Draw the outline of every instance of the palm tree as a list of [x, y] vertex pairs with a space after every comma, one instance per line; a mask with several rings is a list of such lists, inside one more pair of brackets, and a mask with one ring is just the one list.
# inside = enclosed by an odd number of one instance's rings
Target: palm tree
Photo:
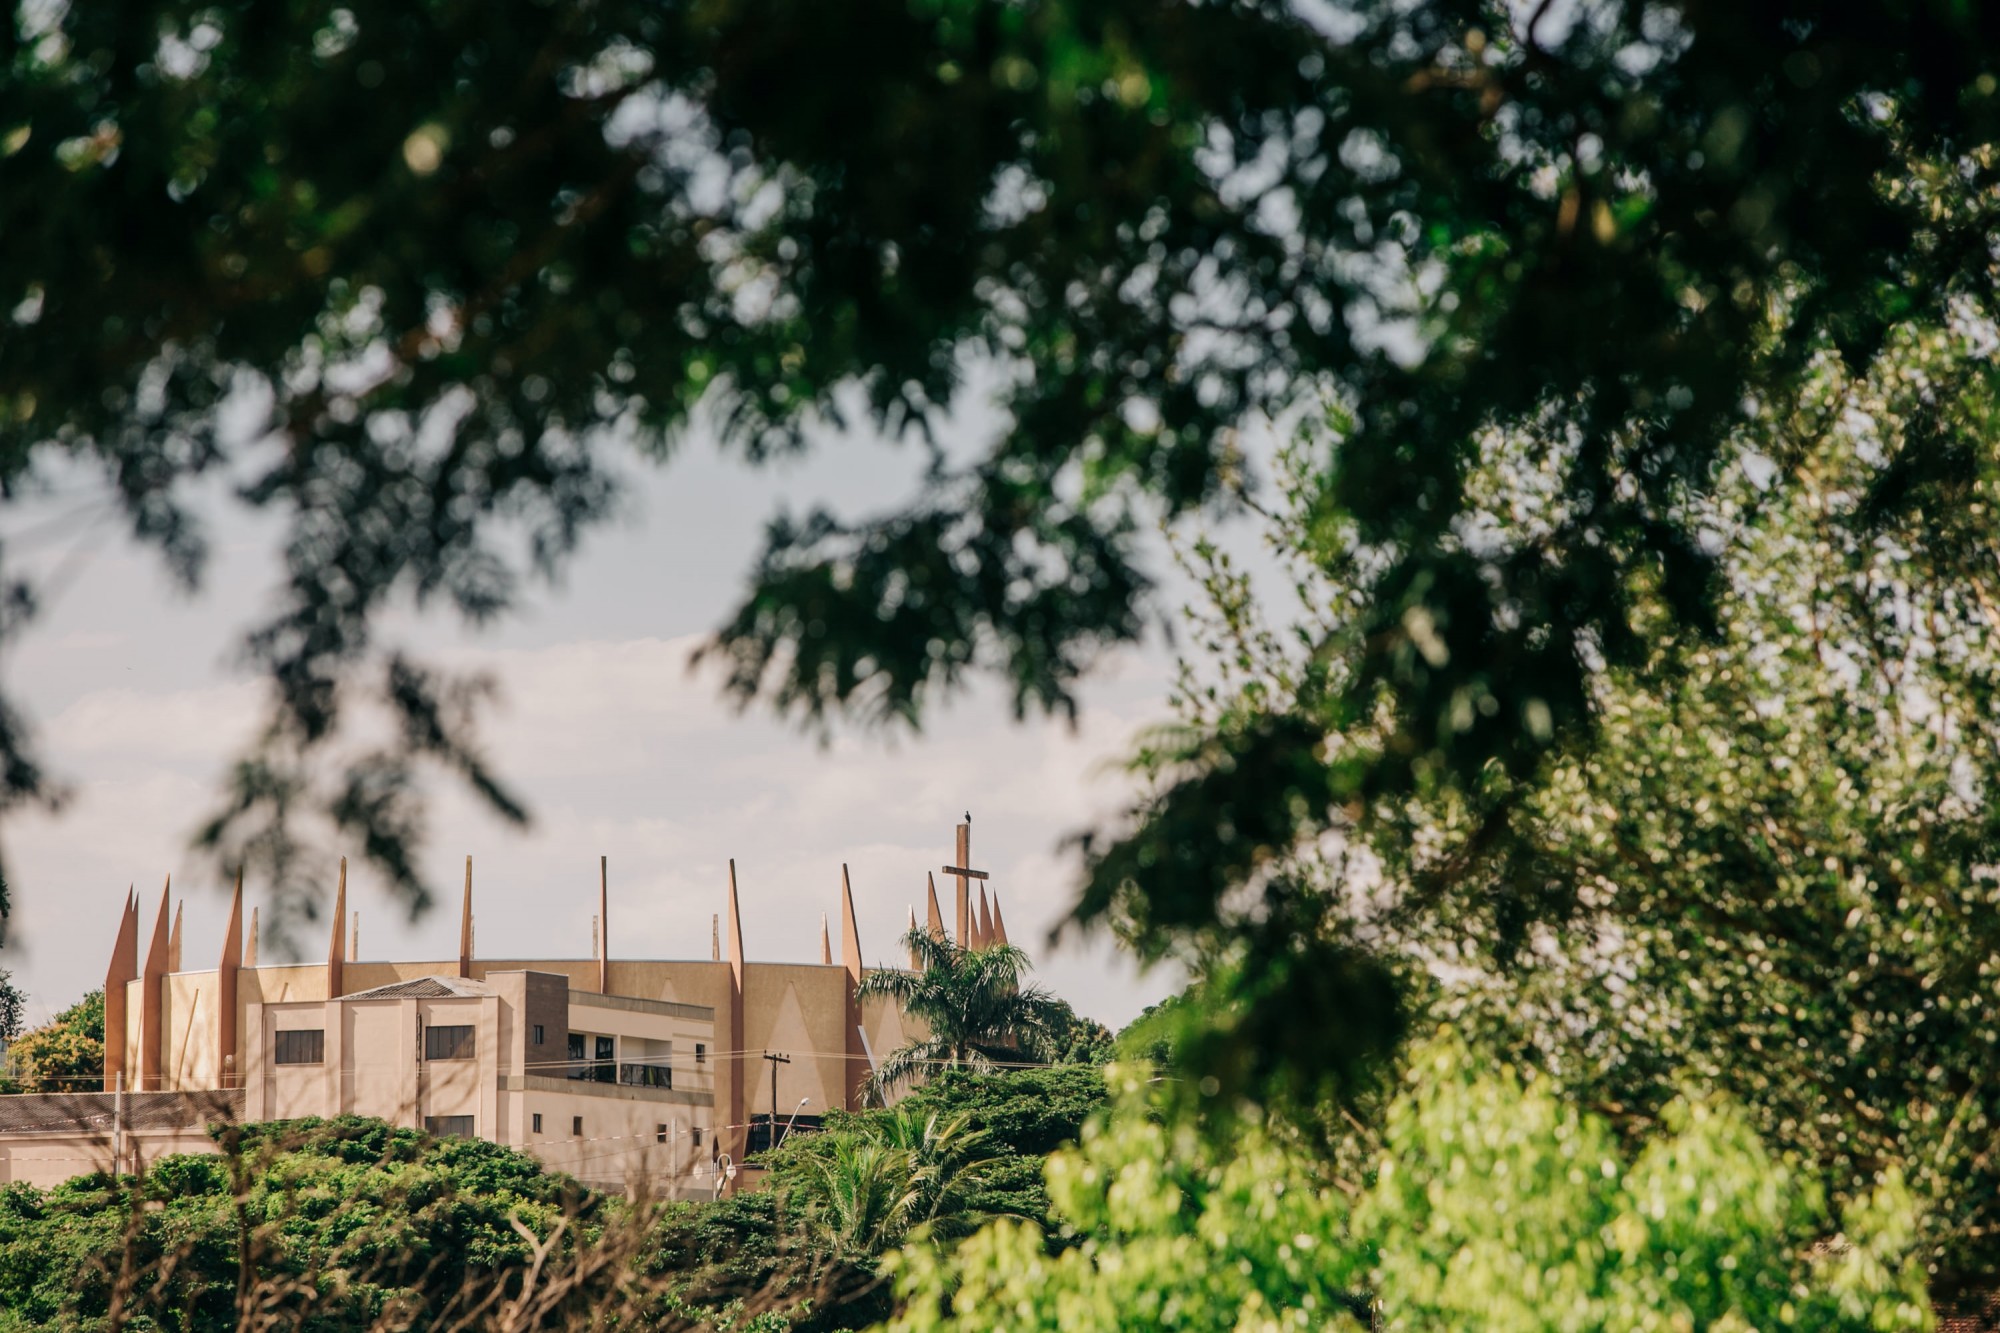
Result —
[[906, 1014], [920, 1020], [929, 1036], [890, 1053], [870, 1077], [866, 1091], [880, 1102], [890, 1091], [936, 1068], [968, 1067], [985, 1071], [1026, 1058], [1045, 1062], [1053, 1053], [1053, 1040], [1063, 1007], [1045, 989], [1020, 984], [1031, 965], [1026, 953], [1008, 944], [967, 950], [920, 927], [907, 932], [902, 941], [917, 965], [913, 971], [885, 970], [869, 973], [858, 986], [857, 997], [893, 999]]
[[862, 1130], [834, 1133], [796, 1150], [795, 1164], [780, 1165], [776, 1181], [788, 1207], [793, 1209], [813, 1241], [839, 1259], [862, 1262], [903, 1244], [919, 1230], [942, 1241], [966, 1234], [989, 1218], [974, 1201], [991, 1182], [998, 1160], [986, 1154], [988, 1136], [972, 1127], [970, 1113], [921, 1115], [892, 1111], [885, 1119]]

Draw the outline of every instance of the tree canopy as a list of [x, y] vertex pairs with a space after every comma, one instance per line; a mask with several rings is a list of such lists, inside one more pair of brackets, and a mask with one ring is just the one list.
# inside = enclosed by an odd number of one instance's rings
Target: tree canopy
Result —
[[899, 940], [916, 965], [912, 970], [880, 969], [866, 974], [856, 989], [858, 999], [890, 999], [921, 1026], [922, 1035], [886, 1055], [868, 1077], [868, 1094], [881, 1102], [892, 1092], [939, 1070], [966, 1068], [988, 1071], [1010, 1063], [1045, 1061], [1059, 1055], [1058, 1038], [1069, 1041], [1078, 1036], [1075, 1012], [1042, 987], [1022, 984], [1031, 964], [1025, 952], [1013, 946], [962, 947], [921, 927], [913, 927]]
[[1810, 1184], [1769, 1151], [1726, 1104], [1681, 1103], [1671, 1129], [1637, 1155], [1624, 1154], [1606, 1125], [1537, 1083], [1526, 1083], [1448, 1038], [1427, 1043], [1411, 1060], [1409, 1081], [1387, 1114], [1382, 1157], [1370, 1181], [1339, 1181], [1280, 1125], [1255, 1130], [1224, 1146], [1149, 1106], [1145, 1079], [1126, 1068], [1117, 1109], [1049, 1163], [1049, 1184], [1067, 1243], [1053, 1248], [1034, 1224], [996, 1222], [950, 1254], [912, 1248], [900, 1258], [898, 1330], [1181, 1328], [1185, 1329], [1596, 1330], [1711, 1328], [1913, 1329], [1930, 1327], [1921, 1266], [1909, 1259], [1910, 1204], [1893, 1179], [1837, 1222]]
[[[801, 717], [911, 721], [975, 670], [997, 671], [1020, 708], [1070, 708], [1078, 674], [1145, 622], [1141, 519], [1235, 503], [1241, 426], [1335, 393], [1352, 422], [1311, 472], [1319, 508], [1384, 565], [1352, 621], [1366, 647], [1340, 694], [1353, 716], [1386, 708], [1390, 745], [1330, 761], [1317, 726], [1277, 717], [1218, 746], [1207, 768], [1255, 788], [1188, 781], [1181, 798], [1215, 816], [1199, 841], [1141, 836], [1099, 862], [1098, 893], [1144, 892], [1164, 925], [1206, 921], [1225, 891], [1344, 802], [1446, 776], [1531, 772], [1559, 737], [1594, 725], [1594, 677], [1649, 651], [1638, 602], [1656, 597], [1676, 628], [1714, 630], [1721, 587], [1698, 517], [1739, 436], [1829, 353], [1866, 368], [1896, 327], [1990, 300], [1994, 20], [1982, 6], [1613, 3], [1515, 10], [1459, 1], [1188, 5], [1109, 0], [825, 7], [351, 3], [325, 12], [154, 0], [136, 7], [14, 5], [0, 31], [0, 313], [0, 483], [17, 496], [65, 462], [103, 476], [125, 524], [193, 584], [208, 548], [187, 496], [206, 477], [285, 525], [281, 599], [243, 648], [271, 685], [269, 725], [236, 769], [207, 837], [297, 885], [300, 823], [323, 815], [413, 895], [424, 766], [459, 775], [503, 813], [524, 813], [477, 748], [479, 692], [382, 642], [383, 612], [409, 602], [481, 621], [505, 612], [525, 579], [552, 572], [616, 503], [612, 450], [667, 456], [698, 417], [751, 461], [805, 447], [820, 426], [865, 422], [934, 447], [923, 491], [900, 510], [782, 517], [714, 649], [736, 691]], [[1546, 469], [1542, 525], [1522, 542], [1476, 543], [1482, 442], [1492, 430], [1525, 434]], [[1903, 513], [1930, 484], [1978, 488], [1946, 433], [1915, 438], [1877, 499]], [[969, 459], [934, 450], [948, 408], [974, 383], [993, 385], [1001, 433]], [[0, 783], [16, 803], [50, 788], [13, 712], [0, 715]], [[34, 579], [10, 565], [5, 632], [33, 618]], [[355, 709], [387, 709], [398, 725], [379, 745], [342, 728]]]

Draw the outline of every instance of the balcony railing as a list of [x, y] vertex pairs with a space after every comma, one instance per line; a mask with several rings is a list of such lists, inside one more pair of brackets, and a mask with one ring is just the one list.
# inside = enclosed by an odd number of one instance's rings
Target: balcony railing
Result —
[[624, 1085], [668, 1089], [673, 1088], [673, 1071], [669, 1064], [662, 1063], [620, 1063], [617, 1067], [617, 1082]]

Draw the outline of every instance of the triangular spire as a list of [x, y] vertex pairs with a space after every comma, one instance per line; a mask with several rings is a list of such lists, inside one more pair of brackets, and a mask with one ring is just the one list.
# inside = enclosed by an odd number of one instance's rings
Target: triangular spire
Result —
[[167, 876], [155, 925], [141, 972], [140, 1048], [138, 1054], [138, 1091], [163, 1091], [161, 1077], [161, 1056], [165, 1045], [163, 1030], [163, 979], [169, 970], [171, 877]]
[[828, 922], [827, 916], [822, 913], [822, 957], [821, 961], [823, 965], [831, 965], [833, 961]]
[[976, 947], [982, 949], [990, 947], [993, 942], [992, 935], [992, 918], [985, 886], [982, 881], [979, 892], [979, 903], [976, 927]]
[[242, 872], [238, 868], [217, 971], [218, 991], [215, 1024], [222, 1088], [242, 1087], [238, 1049], [238, 975], [241, 962], [243, 897]]
[[175, 973], [182, 970], [183, 913], [184, 903], [176, 905], [168, 946], [167, 965], [168, 972]]
[[242, 938], [242, 920], [243, 898], [242, 878], [240, 870], [237, 875], [224, 935], [223, 947], [219, 967], [225, 971], [239, 965], [243, 945]]
[[997, 889], [992, 893], [992, 938], [990, 943], [1005, 946], [1010, 944], [1001, 910]]
[[608, 909], [608, 855], [600, 855], [599, 948], [599, 993], [609, 994], [609, 965], [610, 959]]
[[172, 970], [168, 963], [171, 957], [170, 890], [171, 880], [169, 876], [163, 889], [155, 926], [147, 954], [147, 971], [164, 973]]
[[841, 955], [852, 984], [858, 984], [861, 979], [863, 967], [860, 948], [858, 926], [847, 865], [842, 864], [842, 899], [843, 933]]
[[[908, 932], [914, 936], [918, 929], [914, 906], [909, 907]], [[909, 964], [912, 971], [917, 970], [920, 961], [913, 946], [909, 953]]]
[[139, 927], [136, 896], [128, 885], [128, 895], [122, 911], [105, 980], [104, 1091], [118, 1091], [119, 1081], [127, 1072], [126, 1060], [128, 983], [139, 978], [137, 936]]
[[248, 967], [258, 966], [258, 936], [259, 926], [258, 909], [252, 906], [247, 935], [244, 946], [243, 966]]
[[739, 996], [742, 990], [744, 971], [744, 951], [735, 864], [732, 857], [729, 862], [729, 889], [727, 909], [728, 924], [727, 929], [728, 961], [730, 965], [734, 985]]
[[941, 911], [935, 888], [934, 875], [927, 874], [927, 917], [926, 928], [935, 939], [942, 941], [945, 937], [945, 929]]
[[466, 856], [461, 916], [461, 936], [459, 945], [458, 974], [461, 978], [470, 978], [473, 953], [472, 922], [473, 863], [471, 855]]
[[344, 994], [344, 964], [346, 960], [347, 890], [347, 860], [342, 856], [339, 865], [336, 899], [332, 913], [332, 930], [328, 956], [327, 971], [328, 998], [335, 999]]

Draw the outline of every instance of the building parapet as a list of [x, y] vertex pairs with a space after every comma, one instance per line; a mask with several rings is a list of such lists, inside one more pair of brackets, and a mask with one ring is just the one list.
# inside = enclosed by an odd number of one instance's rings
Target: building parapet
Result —
[[716, 1010], [712, 1007], [671, 1001], [655, 1000], [572, 989], [568, 992], [570, 1007], [609, 1009], [713, 1022]]
[[211, 1124], [240, 1122], [244, 1114], [244, 1092], [237, 1090], [111, 1093], [40, 1093], [0, 1096], [0, 1134], [112, 1133], [119, 1127], [129, 1130], [200, 1128]]
[[532, 1074], [500, 1074], [497, 1087], [503, 1091], [535, 1091], [609, 1099], [712, 1107], [714, 1103], [713, 1091], [678, 1089], [620, 1083], [598, 1082]]

